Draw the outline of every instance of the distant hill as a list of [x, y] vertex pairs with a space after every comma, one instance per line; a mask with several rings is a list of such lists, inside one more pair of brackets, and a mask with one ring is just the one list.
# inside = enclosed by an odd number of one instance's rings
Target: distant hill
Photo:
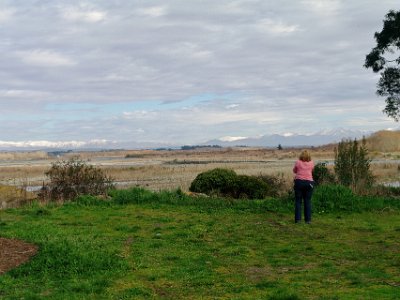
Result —
[[392, 131], [382, 130], [384, 131], [379, 131], [372, 134], [367, 138], [367, 148], [371, 151], [391, 152], [400, 151], [400, 131]]
[[308, 135], [296, 134], [291, 134], [279, 135], [281, 134], [264, 135], [260, 137], [254, 138], [241, 137], [240, 139], [235, 139], [231, 137], [226, 137], [223, 139], [215, 139], [207, 142], [206, 144], [219, 145], [224, 147], [228, 147], [242, 145], [252, 147], [270, 147], [274, 148], [280, 145], [285, 148], [286, 147], [318, 146], [337, 143], [344, 139], [352, 139], [356, 138], [359, 139], [370, 134], [370, 132], [355, 130], [347, 130], [340, 128], [328, 131], [321, 131], [317, 133]]

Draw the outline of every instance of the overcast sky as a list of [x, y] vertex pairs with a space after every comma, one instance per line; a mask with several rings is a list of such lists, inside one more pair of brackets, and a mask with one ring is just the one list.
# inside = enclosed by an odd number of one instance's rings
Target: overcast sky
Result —
[[397, 128], [399, 124], [383, 115], [384, 99], [376, 96], [375, 91], [379, 75], [363, 68], [365, 56], [375, 44], [373, 33], [382, 29], [382, 20], [390, 9], [400, 9], [398, 0], [241, 0], [234, 1], [220, 0], [143, 1], [129, 0], [80, 1], [34, 0], [0, 0], [0, 125], [0, 142], [48, 141], [57, 142], [100, 140], [122, 142], [162, 142], [180, 144], [194, 144], [221, 137], [253, 137], [275, 133], [314, 133], [318, 131], [339, 128], [369, 130]]

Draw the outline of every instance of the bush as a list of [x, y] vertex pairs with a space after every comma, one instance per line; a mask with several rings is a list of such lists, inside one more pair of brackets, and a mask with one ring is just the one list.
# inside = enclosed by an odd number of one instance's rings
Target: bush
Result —
[[264, 199], [268, 194], [269, 186], [263, 181], [259, 178], [252, 176], [243, 175], [238, 175], [236, 180], [235, 188], [232, 196], [235, 198]]
[[281, 181], [273, 176], [261, 175], [259, 176], [237, 175], [233, 170], [217, 168], [199, 174], [191, 184], [190, 189], [191, 192], [202, 193], [213, 196], [218, 196], [236, 198], [262, 199], [268, 196], [274, 196], [278, 194], [278, 189], [276, 183]]
[[373, 183], [374, 179], [370, 170], [370, 163], [371, 161], [368, 157], [368, 150], [366, 147], [366, 141], [364, 138], [361, 144], [355, 139], [354, 141], [350, 140], [344, 140], [338, 144], [338, 146], [335, 150], [335, 172], [340, 184], [350, 187], [355, 191], [359, 191], [366, 187], [371, 187]]
[[225, 195], [234, 194], [235, 187], [237, 179], [237, 174], [233, 170], [217, 168], [199, 174], [191, 184], [190, 189], [191, 192], [202, 193], [209, 195]]
[[267, 184], [268, 187], [267, 196], [273, 197], [277, 197], [282, 196], [288, 192], [287, 187], [287, 183], [284, 178], [283, 176], [278, 176], [263, 174], [260, 175], [256, 177], [260, 179]]
[[76, 159], [72, 159], [68, 161], [58, 161], [52, 164], [51, 168], [44, 174], [50, 178], [50, 182], [43, 186], [42, 193], [42, 198], [49, 198], [55, 200], [70, 200], [82, 195], [106, 195], [109, 189], [113, 188], [112, 179], [105, 174], [102, 170], [91, 165], [88, 165], [82, 161]]
[[335, 181], [335, 177], [333, 173], [329, 170], [327, 166], [327, 162], [320, 162], [315, 165], [313, 172], [313, 178], [315, 182], [316, 185], [332, 183], [336, 182]]

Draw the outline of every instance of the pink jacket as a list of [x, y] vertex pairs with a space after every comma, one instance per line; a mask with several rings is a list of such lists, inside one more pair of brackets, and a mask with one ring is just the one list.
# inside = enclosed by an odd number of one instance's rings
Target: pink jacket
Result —
[[305, 162], [306, 161], [297, 160], [293, 169], [293, 171], [295, 174], [295, 179], [306, 180], [313, 181], [312, 172], [314, 168], [314, 164], [313, 161]]

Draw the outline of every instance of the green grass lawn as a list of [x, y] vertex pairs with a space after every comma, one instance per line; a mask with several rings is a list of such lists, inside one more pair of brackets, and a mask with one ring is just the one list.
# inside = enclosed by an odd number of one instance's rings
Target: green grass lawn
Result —
[[385, 209], [372, 212], [315, 214], [312, 225], [294, 224], [292, 214], [288, 212], [272, 212], [262, 207], [249, 209], [228, 206], [186, 205], [153, 201], [123, 205], [92, 200], [58, 206], [40, 207], [36, 206], [4, 211], [0, 211], [0, 236], [21, 239], [37, 244], [41, 250], [29, 263], [0, 276], [0, 299], [282, 299], [400, 299], [400, 215], [398, 209]]

